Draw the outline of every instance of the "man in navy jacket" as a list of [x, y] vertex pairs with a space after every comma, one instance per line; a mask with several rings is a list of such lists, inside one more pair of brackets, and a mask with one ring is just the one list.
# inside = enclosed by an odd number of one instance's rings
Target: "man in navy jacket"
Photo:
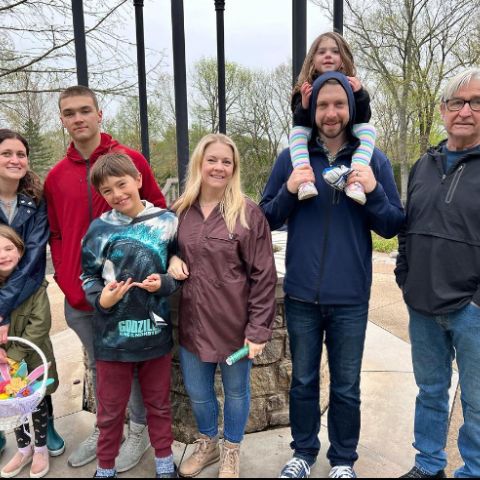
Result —
[[[330, 447], [327, 455], [332, 466], [331, 477], [355, 477], [353, 466], [358, 457], [357, 448], [360, 431], [360, 376], [367, 322], [372, 275], [372, 251], [371, 230], [386, 238], [396, 236], [404, 222], [404, 213], [395, 183], [390, 163], [383, 153], [375, 149], [370, 166], [361, 166], [349, 176], [348, 183], [359, 181], [363, 186], [368, 200], [363, 207], [322, 180], [322, 171], [329, 166], [351, 165], [351, 158], [360, 141], [351, 133], [355, 117], [355, 105], [353, 93], [346, 77], [338, 72], [328, 72], [314, 81], [310, 104], [310, 115], [316, 127], [309, 145], [311, 164], [293, 170], [288, 149], [282, 152], [276, 162], [260, 203], [273, 230], [288, 222], [288, 236], [285, 284], [285, 305], [293, 367], [290, 401], [290, 416], [294, 455], [281, 472], [282, 478], [307, 478], [321, 448], [318, 438], [320, 423], [319, 392], [319, 367], [324, 339], [327, 346], [331, 376], [331, 386], [328, 428]], [[319, 192], [318, 196], [302, 202], [297, 199], [298, 186], [307, 181], [313, 181]]]

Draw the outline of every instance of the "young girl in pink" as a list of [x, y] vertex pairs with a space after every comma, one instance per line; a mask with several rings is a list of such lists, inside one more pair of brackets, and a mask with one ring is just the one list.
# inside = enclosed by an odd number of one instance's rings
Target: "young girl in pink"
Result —
[[[356, 76], [356, 70], [352, 53], [348, 44], [340, 34], [333, 32], [327, 32], [317, 37], [310, 47], [292, 94], [292, 108], [294, 116], [294, 126], [291, 131], [289, 140], [292, 163], [294, 168], [304, 165], [309, 165], [308, 143], [312, 133], [312, 127], [309, 115], [309, 102], [312, 90], [312, 84], [317, 77], [328, 71], [339, 71], [347, 76], [354, 92], [356, 111], [355, 124], [353, 130], [354, 135], [360, 140], [360, 145], [353, 154], [351, 169], [355, 170], [357, 164], [369, 165], [374, 148], [376, 133], [374, 127], [368, 124], [371, 116], [369, 95]], [[345, 190], [346, 195], [361, 204], [365, 204], [366, 198], [363, 188], [358, 182], [346, 186], [346, 175], [352, 171], [344, 167], [327, 168], [323, 175], [325, 180], [335, 188]], [[300, 185], [298, 196], [301, 201], [319, 194], [313, 182]]]

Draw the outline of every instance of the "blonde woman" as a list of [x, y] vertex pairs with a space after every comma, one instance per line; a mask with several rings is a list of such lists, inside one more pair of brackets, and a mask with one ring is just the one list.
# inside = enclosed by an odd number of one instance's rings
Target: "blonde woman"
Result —
[[[242, 193], [240, 177], [240, 160], [237, 148], [229, 137], [219, 134], [209, 134], [200, 141], [191, 158], [185, 191], [174, 207], [179, 219], [178, 242], [180, 259], [174, 256], [168, 272], [177, 280], [185, 280], [181, 294], [179, 328], [180, 356], [184, 380], [200, 434], [194, 453], [180, 467], [180, 475], [188, 477], [196, 476], [206, 467], [221, 459], [219, 478], [235, 478], [239, 476], [239, 450], [249, 415], [250, 399], [250, 370], [253, 358], [261, 353], [270, 337], [275, 314], [275, 295], [276, 275], [269, 226], [261, 210]], [[214, 388], [214, 375], [219, 364], [225, 393], [223, 447], [220, 455], [218, 428], [218, 403]], [[225, 362], [228, 355], [249, 344], [249, 357], [228, 367]]]

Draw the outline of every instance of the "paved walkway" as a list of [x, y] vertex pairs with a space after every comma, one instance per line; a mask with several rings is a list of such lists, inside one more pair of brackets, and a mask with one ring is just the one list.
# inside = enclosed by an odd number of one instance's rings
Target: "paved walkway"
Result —
[[[359, 449], [360, 458], [355, 468], [360, 477], [397, 477], [412, 467], [414, 453], [411, 443], [413, 436], [413, 417], [415, 398], [417, 391], [413, 376], [409, 344], [406, 340], [406, 311], [392, 276], [393, 262], [387, 255], [377, 255], [374, 261], [374, 281], [366, 346], [362, 374], [362, 432]], [[79, 340], [71, 330], [67, 329], [52, 336], [59, 368], [61, 387], [54, 397], [57, 428], [67, 441], [67, 452], [63, 456], [53, 459], [50, 477], [67, 478], [88, 478], [94, 474], [95, 462], [78, 470], [67, 467], [66, 460], [69, 453], [93, 428], [94, 416], [82, 411], [83, 354]], [[291, 455], [289, 444], [291, 440], [289, 428], [285, 428], [247, 435], [241, 450], [242, 477], [274, 478]], [[326, 427], [326, 416], [323, 416], [321, 433], [322, 450], [317, 463], [312, 472], [312, 477], [324, 477], [328, 475], [329, 466], [325, 456], [328, 446]], [[120, 477], [154, 477], [153, 454], [149, 451], [138, 467]], [[176, 442], [174, 447], [175, 459], [179, 464], [184, 455], [189, 455], [191, 447]], [[62, 297], [54, 283], [49, 289], [56, 311], [61, 312]], [[14, 440], [10, 434], [7, 449], [2, 459], [2, 465], [14, 452]], [[201, 476], [206, 478], [217, 476], [219, 466], [211, 466]], [[282, 245], [282, 235], [275, 234], [275, 242]], [[279, 264], [283, 262], [284, 251], [277, 254]], [[456, 389], [458, 379], [455, 374], [452, 391]], [[28, 476], [28, 470], [24, 470], [24, 477]]]

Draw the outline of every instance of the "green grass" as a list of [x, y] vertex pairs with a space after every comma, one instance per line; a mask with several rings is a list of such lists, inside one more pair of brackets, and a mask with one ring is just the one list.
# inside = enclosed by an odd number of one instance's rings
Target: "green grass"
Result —
[[398, 250], [398, 241], [397, 237], [390, 239], [385, 239], [376, 234], [372, 232], [373, 250], [378, 252], [385, 253], [390, 253]]

